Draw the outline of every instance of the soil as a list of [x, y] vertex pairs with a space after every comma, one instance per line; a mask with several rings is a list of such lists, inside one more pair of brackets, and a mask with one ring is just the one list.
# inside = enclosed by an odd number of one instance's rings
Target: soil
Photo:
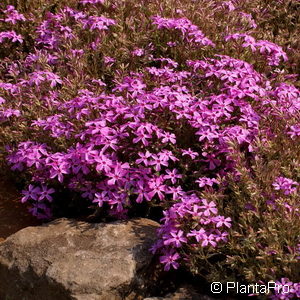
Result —
[[32, 226], [40, 225], [42, 222], [38, 220], [34, 217], [29, 214], [26, 205], [20, 202], [21, 194], [16, 188], [13, 182], [8, 179], [1, 176], [0, 179], [0, 242], [5, 240], [7, 237], [25, 227]]

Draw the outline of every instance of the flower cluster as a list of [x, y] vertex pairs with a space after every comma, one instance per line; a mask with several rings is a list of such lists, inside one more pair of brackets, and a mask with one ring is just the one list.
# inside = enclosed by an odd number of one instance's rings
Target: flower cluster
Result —
[[299, 299], [300, 297], [300, 283], [294, 283], [289, 280], [289, 278], [281, 278], [280, 280], [276, 281], [276, 285], [279, 287], [275, 289], [275, 294], [270, 297], [270, 299], [275, 300], [295, 299]]
[[237, 33], [235, 34], [228, 35], [225, 37], [225, 41], [243, 39], [242, 47], [250, 47], [250, 49], [254, 52], [258, 51], [261, 54], [265, 56], [269, 65], [273, 66], [277, 66], [280, 64], [281, 58], [284, 62], [288, 59], [286, 54], [281, 47], [269, 41], [265, 40], [256, 40], [251, 36], [247, 34], [241, 33]]
[[287, 195], [288, 195], [297, 191], [297, 190], [296, 186], [299, 185], [298, 182], [296, 182], [288, 178], [282, 177], [278, 177], [273, 184], [274, 189], [277, 190], [282, 190], [286, 196]]
[[[188, 195], [180, 189], [171, 189], [169, 193], [173, 193], [173, 198], [181, 200], [164, 212], [163, 224], [158, 231], [160, 238], [152, 248], [153, 252], [159, 251], [163, 254], [160, 259], [165, 266], [164, 269], [168, 270], [172, 267], [176, 269], [179, 267], [177, 260], [181, 258], [178, 251], [181, 247], [185, 248], [185, 245], [190, 245], [195, 248], [204, 247], [217, 247], [217, 243], [227, 242], [228, 233], [222, 230], [231, 227], [231, 218], [217, 215], [218, 211], [216, 205], [213, 201], [209, 202], [205, 199], [200, 199], [194, 194]], [[188, 257], [183, 258], [188, 259]]]
[[203, 32], [195, 25], [191, 23], [191, 21], [185, 18], [174, 19], [168, 18], [164, 18], [160, 16], [154, 16], [153, 19], [153, 24], [155, 24], [156, 25], [158, 29], [176, 29], [180, 31], [182, 35], [183, 38], [189, 42], [202, 45], [205, 46], [215, 46], [215, 44], [203, 34]]
[[52, 217], [51, 211], [44, 202], [47, 201], [52, 203], [53, 197], [50, 195], [56, 191], [52, 188], [47, 188], [44, 184], [40, 187], [36, 187], [30, 184], [27, 190], [22, 191], [23, 196], [21, 200], [22, 203], [27, 202], [25, 201], [31, 200], [32, 206], [29, 210], [32, 214], [33, 215], [40, 219], [48, 219]]
[[21, 35], [18, 34], [14, 31], [2, 31], [4, 32], [0, 32], [0, 43], [3, 43], [6, 39], [10, 40], [15, 43], [16, 42], [23, 43], [23, 39]]
[[16, 10], [14, 6], [10, 5], [6, 6], [8, 7], [2, 12], [5, 14], [4, 22], [15, 24], [19, 21], [24, 21], [26, 20], [23, 14], [21, 14]]

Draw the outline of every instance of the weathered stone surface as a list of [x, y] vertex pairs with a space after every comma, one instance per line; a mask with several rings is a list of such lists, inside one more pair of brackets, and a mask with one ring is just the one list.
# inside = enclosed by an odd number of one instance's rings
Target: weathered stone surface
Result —
[[9, 237], [6, 241], [0, 244], [0, 299], [7, 300], [107, 300], [118, 300], [123, 298], [137, 287], [141, 288], [147, 280], [141, 274], [151, 261], [152, 256], [148, 249], [156, 238], [157, 223], [147, 219], [138, 219], [107, 224], [92, 224], [66, 219], [59, 219], [42, 226], [26, 228]]

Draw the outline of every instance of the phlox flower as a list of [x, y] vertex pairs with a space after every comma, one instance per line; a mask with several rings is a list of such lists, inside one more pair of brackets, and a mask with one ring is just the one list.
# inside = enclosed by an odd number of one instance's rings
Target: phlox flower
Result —
[[276, 300], [282, 300], [298, 298], [297, 296], [299, 296], [300, 292], [300, 287], [299, 283], [294, 283], [289, 280], [289, 278], [281, 278], [279, 282], [279, 280], [277, 281], [276, 282], [275, 294], [270, 297], [271, 299]]
[[163, 184], [164, 181], [162, 177], [155, 177], [157, 178], [152, 178], [149, 182], [149, 187], [150, 191], [149, 196], [152, 198], [157, 194], [160, 200], [163, 200], [164, 198], [164, 192], [166, 192], [166, 185]]
[[150, 191], [147, 185], [143, 181], [139, 180], [137, 183], [138, 187], [135, 191], [138, 195], [137, 199], [136, 197], [136, 202], [139, 203], [140, 203], [145, 199], [146, 201], [150, 201], [151, 199], [150, 195], [149, 194]]
[[106, 174], [109, 178], [109, 180], [107, 182], [108, 185], [114, 185], [125, 180], [125, 176], [127, 176], [129, 167], [128, 163], [123, 163], [125, 164], [119, 164], [115, 165], [113, 169]]
[[168, 190], [165, 192], [168, 194], [172, 194], [172, 198], [173, 200], [177, 200], [178, 199], [184, 195], [184, 192], [181, 186], [176, 186], [178, 187], [168, 187]]
[[49, 200], [47, 201], [52, 202], [53, 199], [52, 196], [49, 195], [52, 194], [55, 192], [55, 189], [51, 188], [47, 188], [47, 186], [43, 185], [42, 184], [40, 191], [38, 192], [39, 194], [38, 201], [45, 200]]
[[280, 176], [281, 177], [277, 177], [273, 184], [272, 184], [275, 190], [282, 190], [286, 196], [296, 191], [298, 189], [294, 186], [296, 185], [297, 187], [299, 184], [299, 183], [294, 181], [291, 179]]
[[233, 3], [231, 2], [233, 1], [224, 1], [222, 2], [222, 6], [223, 6], [229, 10], [230, 12], [235, 10], [236, 9]]
[[178, 232], [170, 232], [170, 236], [166, 236], [164, 242], [165, 245], [169, 245], [171, 244], [178, 248], [179, 247], [181, 247], [182, 243], [186, 243], [187, 241], [186, 237], [184, 237], [184, 232], [181, 230], [176, 231]]
[[50, 86], [53, 88], [54, 87], [58, 84], [62, 84], [62, 81], [58, 75], [52, 72], [46, 71], [48, 72], [44, 72], [44, 74], [47, 80], [50, 81]]
[[22, 204], [23, 203], [29, 200], [38, 200], [40, 192], [40, 187], [36, 187], [31, 184], [28, 186], [28, 190], [23, 190], [22, 193], [24, 195], [21, 200]]
[[150, 157], [151, 159], [152, 155], [149, 151], [144, 152], [146, 153], [138, 152], [138, 154], [140, 158], [136, 160], [137, 165], [138, 164], [142, 163], [146, 166], [148, 166], [149, 160]]
[[175, 270], [176, 269], [179, 267], [179, 264], [180, 263], [176, 262], [180, 257], [180, 255], [176, 252], [173, 250], [171, 250], [167, 252], [166, 251], [165, 255], [164, 255], [160, 257], [160, 262], [165, 265], [164, 268], [165, 271], [169, 271], [172, 266]]
[[6, 22], [10, 23], [15, 24], [19, 21], [24, 21], [26, 20], [23, 14], [21, 14], [16, 10], [14, 6], [10, 5], [8, 5], [5, 11], [4, 9], [3, 12], [5, 13], [6, 17], [4, 20]]
[[100, 153], [96, 156], [94, 156], [93, 160], [96, 164], [96, 171], [99, 172], [103, 171], [107, 173], [109, 173], [113, 167], [113, 162], [105, 155]]
[[3, 110], [0, 110], [0, 119], [1, 117], [5, 119], [12, 117], [13, 116], [15, 116], [17, 117], [21, 116], [21, 112], [20, 111], [16, 109], [7, 108]]
[[97, 3], [103, 4], [104, 2], [104, 0], [81, 0], [80, 3], [84, 5], [89, 4], [99, 4]]
[[216, 230], [215, 233], [215, 238], [216, 242], [220, 242], [221, 241], [226, 243], [228, 240], [228, 233], [226, 232], [221, 232], [218, 230]]
[[4, 40], [5, 39], [9, 39], [13, 42], [16, 42], [23, 43], [23, 38], [20, 34], [19, 36], [15, 31], [3, 31], [5, 32], [0, 32], [0, 42], [1, 44]]
[[218, 228], [224, 226], [230, 228], [231, 226], [231, 218], [229, 217], [225, 218], [224, 216], [216, 216], [218, 217], [214, 217], [213, 220], [216, 224], [217, 229]]
[[212, 153], [203, 152], [202, 154], [206, 159], [202, 161], [210, 163], [209, 164], [209, 170], [213, 170], [218, 166], [221, 164], [220, 160], [216, 158], [215, 159], [216, 155]]
[[155, 170], [158, 171], [162, 170], [161, 169], [161, 166], [163, 166], [167, 167], [168, 165], [168, 159], [162, 155], [161, 154], [155, 155], [157, 154], [153, 154], [152, 156], [152, 160], [147, 164], [155, 166]]
[[204, 228], [202, 228], [198, 230], [193, 230], [189, 233], [186, 235], [189, 236], [195, 237], [195, 239], [196, 239], [198, 243], [203, 240], [206, 236], [206, 232]]
[[186, 150], [182, 150], [182, 156], [186, 156], [186, 155], [190, 156], [191, 159], [195, 159], [198, 155], [199, 157], [199, 154], [197, 152], [193, 151], [189, 148]]
[[178, 170], [177, 169], [173, 169], [172, 171], [168, 169], [166, 171], [167, 175], [164, 175], [164, 179], [170, 179], [173, 184], [175, 184], [177, 180], [178, 179], [182, 178], [182, 175], [180, 174], [178, 174]]
[[204, 215], [206, 216], [210, 216], [212, 214], [217, 214], [218, 211], [216, 207], [216, 204], [212, 201], [208, 203], [209, 202], [205, 199], [202, 199], [202, 203], [203, 205], [199, 207], [203, 209], [204, 209]]
[[85, 19], [81, 19], [80, 21], [83, 25], [83, 26], [84, 29], [88, 28], [92, 31], [97, 29], [98, 30], [108, 30], [108, 27], [116, 24], [116, 21], [112, 19], [104, 17], [105, 16], [89, 16]]
[[103, 192], [95, 193], [94, 197], [95, 196], [92, 202], [95, 203], [97, 203], [99, 207], [102, 207], [103, 205], [103, 203], [107, 202], [109, 198], [108, 199], [107, 192], [108, 191], [101, 191]]
[[203, 247], [207, 247], [205, 246], [211, 245], [212, 247], [216, 247], [217, 244], [215, 235], [211, 234], [207, 235], [204, 235], [203, 238], [201, 245]]
[[286, 133], [292, 138], [296, 138], [294, 137], [300, 136], [300, 126], [298, 125], [292, 125], [291, 127], [290, 125], [290, 130]]
[[63, 155], [57, 154], [57, 153], [52, 155], [47, 158], [46, 159], [47, 166], [50, 170], [49, 178], [56, 178], [57, 176], [58, 181], [62, 183], [63, 181], [63, 175], [69, 174], [70, 172], [70, 166], [64, 159]]
[[134, 56], [138, 56], [139, 57], [144, 55], [144, 49], [138, 48], [134, 50], [130, 53]]
[[39, 219], [49, 219], [53, 216], [52, 215], [50, 208], [44, 203], [40, 202], [35, 202], [31, 208], [29, 208], [29, 212], [34, 216], [35, 216]]
[[203, 177], [201, 177], [197, 180], [196, 181], [199, 185], [199, 187], [203, 187], [207, 185], [209, 186], [213, 186], [214, 183], [219, 184], [219, 181], [217, 179], [213, 178]]
[[176, 144], [176, 138], [175, 134], [167, 132], [163, 133], [160, 134], [160, 138], [162, 138], [162, 142], [164, 143], [168, 143], [169, 142], [173, 144]]

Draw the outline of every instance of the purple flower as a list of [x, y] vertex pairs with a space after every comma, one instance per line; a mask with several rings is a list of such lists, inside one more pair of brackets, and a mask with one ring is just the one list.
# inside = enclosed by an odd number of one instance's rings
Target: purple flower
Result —
[[130, 53], [134, 56], [138, 56], [139, 57], [144, 55], [144, 49], [138, 48], [136, 49]]
[[298, 125], [294, 125], [290, 126], [290, 131], [287, 132], [288, 135], [292, 137], [290, 138], [296, 138], [294, 137], [300, 136], [300, 126]]
[[95, 197], [93, 201], [93, 202], [98, 204], [99, 207], [102, 207], [103, 205], [103, 203], [107, 202], [109, 200], [107, 191], [103, 191], [99, 193], [95, 193]]
[[80, 3], [85, 5], [88, 4], [96, 4], [100, 3], [103, 4], [104, 2], [104, 0], [81, 0]]
[[138, 154], [140, 158], [136, 160], [137, 165], [138, 164], [142, 163], [146, 166], [148, 166], [149, 162], [149, 158], [153, 156], [152, 155], [149, 151], [144, 152], [146, 153], [138, 152]]
[[84, 29], [89, 28], [91, 31], [96, 29], [100, 31], [103, 30], [108, 30], [108, 27], [116, 24], [116, 21], [112, 19], [104, 17], [105, 16], [90, 16], [85, 19], [81, 19], [80, 21], [83, 25], [83, 27]]
[[50, 178], [56, 178], [57, 176], [58, 181], [62, 183], [63, 181], [63, 175], [71, 173], [70, 172], [70, 168], [69, 164], [65, 161], [64, 162], [64, 157], [59, 153], [57, 153], [50, 156], [46, 159], [47, 166], [50, 167]]
[[47, 80], [50, 81], [50, 85], [52, 88], [56, 86], [58, 84], [62, 84], [62, 81], [58, 75], [54, 73], [47, 71], [49, 72], [44, 72], [44, 74]]
[[165, 245], [169, 245], [172, 244], [176, 247], [181, 247], [182, 243], [186, 243], [187, 241], [187, 240], [184, 236], [184, 232], [181, 230], [176, 231], [178, 232], [170, 232], [170, 236], [165, 238], [164, 243]]
[[15, 31], [7, 31], [3, 32], [0, 32], [0, 42], [1, 44], [4, 40], [5, 39], [9, 39], [13, 42], [16, 42], [23, 43], [23, 38], [20, 34], [19, 36]]
[[204, 235], [203, 238], [201, 245], [203, 247], [210, 245], [213, 247], [216, 247], [217, 243], [214, 235], [212, 234], [208, 234], [210, 235]]
[[204, 209], [204, 215], [206, 216], [210, 216], [212, 214], [217, 214], [218, 211], [216, 207], [216, 204], [212, 201], [208, 203], [209, 202], [205, 199], [202, 199], [202, 203], [203, 205], [199, 207], [203, 209]]
[[6, 10], [3, 10], [4, 14], [5, 12], [6, 18], [5, 17], [4, 21], [10, 23], [15, 24], [19, 21], [24, 21], [26, 20], [23, 14], [21, 14], [16, 10], [14, 6], [10, 5], [8, 5]]
[[158, 195], [159, 199], [162, 200], [164, 199], [164, 192], [166, 191], [166, 187], [163, 183], [164, 181], [162, 177], [158, 177], [151, 179], [149, 182], [149, 187], [150, 191], [149, 195], [152, 199], [155, 195]]
[[39, 219], [50, 219], [52, 216], [50, 208], [45, 204], [40, 202], [35, 202], [31, 208], [29, 208], [29, 212], [34, 216], [35, 216]]
[[43, 186], [42, 184], [41, 189], [39, 192], [39, 196], [37, 200], [40, 201], [45, 199], [49, 201], [50, 202], [52, 202], [53, 198], [49, 195], [55, 192], [56, 191], [52, 188], [50, 188], [48, 189], [44, 184]]
[[125, 164], [119, 164], [115, 166], [114, 167], [112, 173], [111, 171], [107, 173], [107, 175], [110, 179], [107, 182], [108, 185], [114, 185], [125, 180], [123, 179], [127, 176], [128, 172], [129, 166], [126, 162]]
[[230, 228], [231, 226], [231, 218], [229, 217], [225, 218], [224, 216], [218, 216], [213, 219], [216, 224], [217, 229], [218, 228], [224, 226]]
[[165, 265], [164, 268], [165, 271], [169, 271], [172, 266], [175, 270], [176, 269], [179, 267], [179, 263], [177, 262], [176, 262], [180, 257], [180, 255], [176, 252], [173, 250], [171, 250], [167, 252], [166, 251], [165, 255], [161, 256], [159, 261]]
[[187, 236], [191, 236], [195, 237], [198, 243], [203, 240], [204, 240], [204, 239], [206, 236], [206, 232], [204, 228], [199, 229], [201, 230], [192, 230], [189, 234], [188, 232]]
[[178, 179], [182, 178], [182, 175], [180, 174], [178, 174], [178, 170], [177, 169], [173, 169], [172, 171], [167, 169], [166, 171], [167, 175], [164, 175], [164, 179], [170, 179], [173, 184], [175, 184], [177, 180]]
[[36, 187], [31, 184], [28, 186], [28, 190], [23, 190], [22, 193], [24, 196], [23, 198], [22, 196], [21, 202], [23, 203], [29, 200], [38, 200], [40, 192], [41, 191], [39, 187]]
[[275, 190], [282, 190], [286, 196], [297, 191], [297, 189], [295, 186], [299, 185], [298, 182], [296, 182], [291, 179], [283, 177], [277, 177], [274, 183], [272, 184]]
[[199, 187], [203, 187], [207, 185], [209, 186], [213, 186], [214, 183], [219, 184], [219, 181], [217, 179], [213, 178], [203, 177], [201, 177], [197, 180], [196, 181], [199, 185]]
[[191, 159], [195, 159], [199, 154], [198, 153], [193, 151], [189, 148], [186, 150], [182, 150], [182, 156], [186, 156], [186, 155], [190, 156]]

